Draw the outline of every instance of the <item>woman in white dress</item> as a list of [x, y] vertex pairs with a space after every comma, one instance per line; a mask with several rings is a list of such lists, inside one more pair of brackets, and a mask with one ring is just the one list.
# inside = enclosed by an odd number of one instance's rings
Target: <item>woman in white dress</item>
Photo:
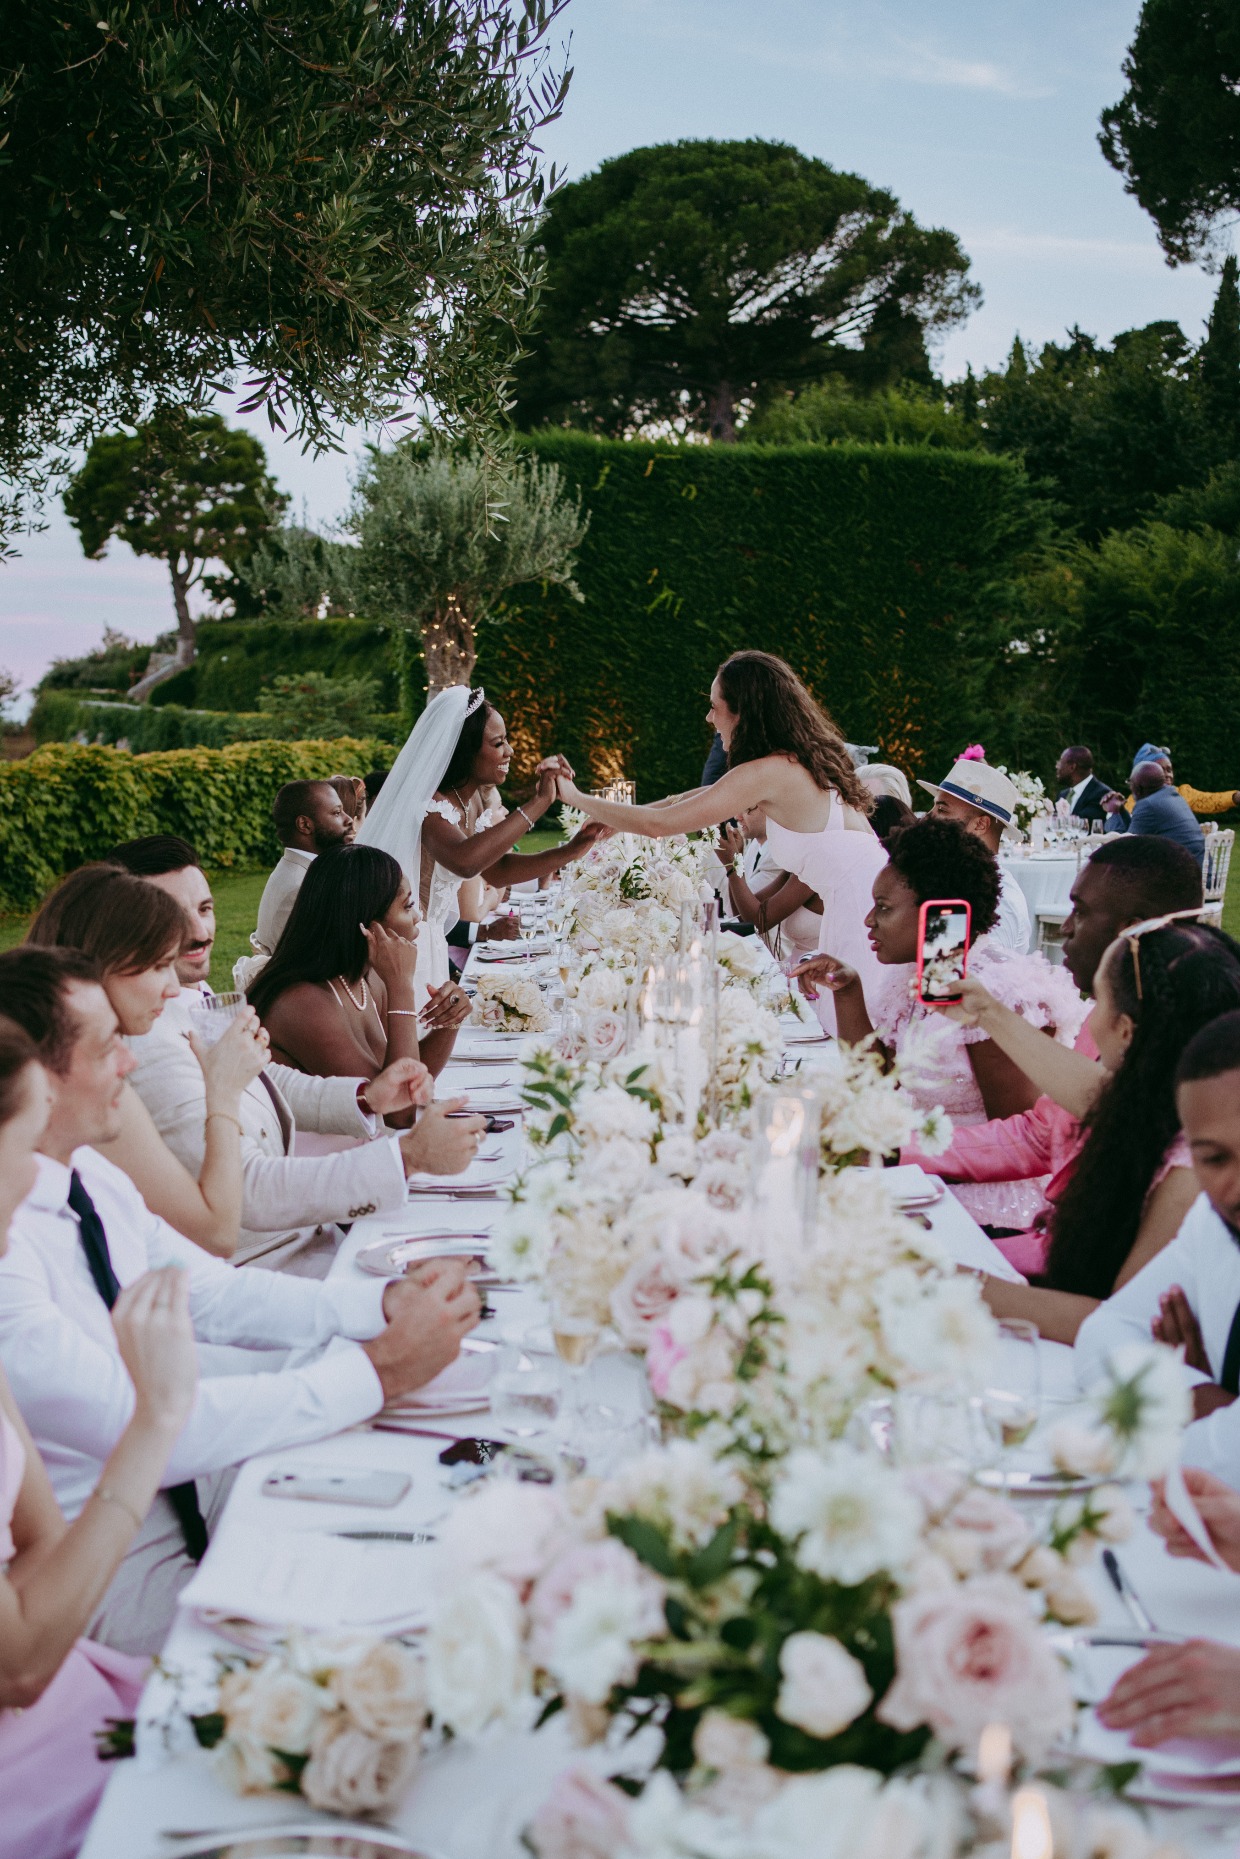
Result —
[[557, 799], [556, 776], [572, 770], [561, 756], [540, 762], [536, 795], [509, 813], [500, 803], [498, 791], [506, 779], [512, 754], [503, 718], [481, 691], [461, 686], [443, 691], [426, 706], [357, 834], [357, 843], [375, 845], [398, 859], [417, 892], [425, 923], [418, 941], [416, 992], [421, 1024], [428, 1033], [460, 1023], [448, 958], [447, 932], [462, 915], [461, 894], [464, 882], [480, 880], [499, 888], [549, 876], [586, 851], [605, 829], [588, 826], [566, 844], [535, 855], [515, 855], [513, 848]]
[[[667, 801], [635, 807], [579, 793], [570, 779], [559, 779], [561, 797], [610, 828], [655, 837], [705, 829], [760, 806], [767, 821], [767, 843], [773, 863], [802, 880], [824, 905], [818, 948], [849, 952], [843, 958], [865, 978], [877, 979], [877, 965], [864, 926], [874, 878], [887, 856], [869, 824], [870, 797], [860, 783], [843, 738], [784, 660], [760, 651], [740, 651], [721, 664], [712, 684], [707, 721], [719, 734], [728, 755], [728, 770], [718, 782]], [[834, 1005], [825, 993], [815, 1005], [825, 1029], [835, 1031]]]

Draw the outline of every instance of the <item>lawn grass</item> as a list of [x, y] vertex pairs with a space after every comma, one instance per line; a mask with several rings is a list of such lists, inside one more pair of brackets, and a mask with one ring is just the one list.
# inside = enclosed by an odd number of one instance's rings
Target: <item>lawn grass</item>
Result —
[[[238, 957], [251, 953], [249, 935], [256, 925], [258, 906], [268, 875], [267, 869], [239, 871], [217, 871], [208, 873], [216, 905], [217, 935], [212, 964], [212, 980], [217, 989], [230, 988], [232, 967]], [[21, 942], [30, 917], [0, 917], [0, 951]], [[554, 829], [526, 834], [516, 849], [528, 853], [540, 851], [560, 842], [562, 836]]]

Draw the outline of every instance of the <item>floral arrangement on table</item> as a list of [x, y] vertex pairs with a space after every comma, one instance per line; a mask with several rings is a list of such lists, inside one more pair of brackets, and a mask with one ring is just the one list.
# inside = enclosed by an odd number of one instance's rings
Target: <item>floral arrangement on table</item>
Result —
[[818, 1051], [797, 1073], [796, 1083], [813, 1086], [821, 1102], [820, 1138], [824, 1173], [897, 1153], [915, 1141], [926, 1156], [942, 1155], [952, 1142], [952, 1120], [939, 1106], [923, 1111], [910, 1093], [900, 1088], [904, 1074], [900, 1064], [885, 1059], [872, 1040], [851, 1046], [834, 1043]]
[[1025, 770], [1012, 770], [1000, 766], [999, 771], [1007, 776], [1016, 787], [1018, 796], [1014, 810], [1013, 822], [1021, 833], [1028, 833], [1033, 820], [1040, 817], [1049, 817], [1053, 811], [1053, 805], [1041, 779]]
[[543, 1032], [550, 1030], [552, 1019], [539, 986], [533, 978], [514, 974], [482, 972], [477, 979], [471, 1023], [494, 1031]]
[[[966, 1844], [971, 1802], [943, 1764], [951, 1755], [973, 1756], [986, 1725], [1006, 1724], [1019, 1760], [1035, 1768], [1070, 1728], [1076, 1705], [1045, 1624], [1088, 1617], [1076, 1565], [1131, 1523], [1121, 1500], [1099, 1501], [1053, 1544], [1041, 1542], [1016, 1507], [939, 1465], [904, 1465], [838, 1441], [823, 1447], [799, 1445], [760, 1470], [714, 1453], [705, 1441], [676, 1440], [642, 1454], [604, 1482], [581, 1478], [557, 1490], [499, 1480], [462, 1502], [440, 1533], [440, 1592], [427, 1637], [427, 1694], [435, 1721], [461, 1737], [565, 1711], [576, 1738], [620, 1769], [610, 1781], [595, 1766], [563, 1776], [526, 1836], [542, 1859], [602, 1859], [631, 1850], [718, 1858], [820, 1850], [821, 1834], [807, 1846], [766, 1842], [776, 1826], [803, 1827], [810, 1802], [850, 1804], [839, 1839], [875, 1814], [895, 1813], [892, 1841], [858, 1849], [913, 1855], [955, 1852]], [[1143, 1402], [1134, 1389], [1160, 1374], [1151, 1347], [1114, 1379], [1127, 1393], [1122, 1428], [1112, 1419], [1116, 1457], [1156, 1458], [1167, 1444], [1158, 1402]], [[940, 1837], [923, 1845], [899, 1816], [934, 1813]], [[807, 1796], [799, 1777], [837, 1777]], [[676, 1829], [672, 1844], [659, 1846], [657, 1828]]]

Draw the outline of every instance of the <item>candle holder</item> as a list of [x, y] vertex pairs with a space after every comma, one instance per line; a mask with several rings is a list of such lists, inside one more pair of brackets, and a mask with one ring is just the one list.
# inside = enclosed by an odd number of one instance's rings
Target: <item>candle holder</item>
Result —
[[755, 1104], [751, 1153], [750, 1208], [755, 1224], [772, 1245], [787, 1246], [790, 1236], [806, 1251], [813, 1246], [817, 1222], [819, 1157], [822, 1105], [815, 1088], [788, 1085], [763, 1091]]

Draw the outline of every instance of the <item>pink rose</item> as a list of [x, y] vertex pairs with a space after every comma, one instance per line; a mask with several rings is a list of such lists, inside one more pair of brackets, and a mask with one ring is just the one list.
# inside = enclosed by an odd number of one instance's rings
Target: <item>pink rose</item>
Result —
[[666, 1315], [680, 1293], [680, 1284], [660, 1257], [654, 1256], [634, 1264], [611, 1293], [610, 1304], [613, 1321], [623, 1343], [632, 1348], [645, 1348], [653, 1329]]
[[664, 1323], [655, 1326], [649, 1334], [646, 1345], [647, 1376], [653, 1393], [660, 1400], [666, 1399], [673, 1372], [678, 1365], [686, 1359], [689, 1350], [675, 1339], [669, 1326]]
[[586, 1016], [583, 1030], [586, 1055], [593, 1060], [604, 1060], [612, 1058], [622, 1051], [625, 1041], [625, 1020], [623, 1015], [609, 1010], [600, 1010]]
[[629, 1823], [629, 1799], [619, 1788], [581, 1768], [562, 1772], [528, 1828], [528, 1839], [540, 1859], [612, 1859], [612, 1855], [626, 1843]]
[[1073, 1701], [1066, 1673], [1035, 1622], [1024, 1590], [1005, 1575], [987, 1575], [940, 1590], [917, 1592], [897, 1603], [893, 1611], [898, 1675], [877, 1711], [880, 1719], [905, 1732], [927, 1724], [952, 1750], [973, 1749], [987, 1723], [1007, 1723], [1016, 1745], [1029, 1760], [1038, 1761], [1072, 1721]]
[[657, 1619], [661, 1619], [662, 1588], [629, 1550], [613, 1536], [598, 1541], [577, 1545], [562, 1553], [535, 1584], [529, 1603], [531, 1656], [539, 1663], [546, 1663], [552, 1652], [552, 1643], [556, 1625], [571, 1607], [580, 1583], [602, 1576], [619, 1585], [640, 1587], [657, 1609]]

